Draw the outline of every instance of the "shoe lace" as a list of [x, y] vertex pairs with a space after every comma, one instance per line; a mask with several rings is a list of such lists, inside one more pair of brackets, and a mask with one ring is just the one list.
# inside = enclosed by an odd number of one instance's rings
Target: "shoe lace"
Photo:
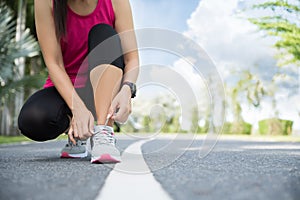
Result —
[[86, 144], [86, 141], [82, 141], [82, 140], [75, 139], [76, 143], [75, 146], [73, 143], [70, 139], [68, 136], [68, 144], [67, 142], [66, 147], [70, 147], [68, 146], [73, 147], [84, 145]]
[[116, 139], [114, 137], [112, 132], [106, 129], [103, 129], [97, 132], [93, 135], [93, 142], [99, 144], [108, 144], [115, 145], [116, 141]]

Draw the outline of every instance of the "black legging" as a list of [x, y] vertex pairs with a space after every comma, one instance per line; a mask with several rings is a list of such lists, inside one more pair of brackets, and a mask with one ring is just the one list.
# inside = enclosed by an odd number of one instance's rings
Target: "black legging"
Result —
[[[40, 141], [44, 141], [54, 139], [64, 132], [69, 126], [70, 121], [68, 115], [72, 116], [71, 110], [58, 92], [55, 87], [50, 87], [38, 91], [31, 96], [25, 103], [22, 108], [19, 115], [18, 122], [19, 130], [20, 128], [22, 134], [33, 140]], [[102, 64], [111, 64], [123, 70], [124, 72], [124, 61], [120, 39], [115, 30], [110, 26], [106, 24], [98, 24], [91, 29], [89, 33], [88, 44], [89, 58], [88, 56], [89, 68], [89, 72], [95, 67]], [[92, 87], [89, 78], [85, 87], [76, 89], [78, 94], [86, 105], [88, 109], [92, 112], [95, 118], [95, 111]], [[102, 41], [103, 43], [98, 46]], [[87, 74], [88, 78], [89, 74]]]

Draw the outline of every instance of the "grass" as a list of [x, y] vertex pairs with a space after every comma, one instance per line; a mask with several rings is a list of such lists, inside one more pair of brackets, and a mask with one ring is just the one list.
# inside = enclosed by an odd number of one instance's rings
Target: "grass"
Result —
[[[282, 142], [300, 142], [300, 136], [274, 136], [254, 135], [246, 135], [222, 134], [221, 137], [223, 139], [239, 139], [252, 141], [251, 140], [263, 141]], [[21, 142], [28, 142], [33, 141], [24, 136], [0, 136], [0, 144], [20, 143]], [[63, 134], [64, 135], [60, 135], [57, 139], [54, 140], [67, 140], [67, 135]], [[201, 134], [204, 135], [206, 134]]]
[[[0, 136], [0, 144], [9, 144], [13, 143], [28, 142], [32, 142], [32, 140], [24, 136]], [[61, 135], [56, 139], [54, 140], [65, 140], [67, 139], [67, 135]]]
[[258, 141], [262, 141], [279, 142], [300, 142], [300, 136], [290, 135], [279, 135], [275, 136], [267, 135], [241, 135], [227, 134], [223, 134], [222, 133], [221, 138], [226, 139], [237, 139], [253, 141], [253, 140]]
[[0, 136], [0, 144], [16, 143], [20, 142], [31, 141], [33, 141], [29, 139], [24, 136]]

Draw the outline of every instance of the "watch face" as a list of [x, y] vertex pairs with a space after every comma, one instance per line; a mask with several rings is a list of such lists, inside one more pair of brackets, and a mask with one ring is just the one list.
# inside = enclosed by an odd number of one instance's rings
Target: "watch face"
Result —
[[131, 85], [132, 98], [134, 98], [136, 95], [136, 86], [133, 82]]
[[125, 84], [129, 86], [131, 91], [131, 98], [134, 98], [136, 95], [136, 85], [133, 83], [129, 82], [125, 82], [122, 84]]
[[132, 88], [134, 92], [135, 94], [136, 92], [136, 85], [134, 84], [132, 84]]

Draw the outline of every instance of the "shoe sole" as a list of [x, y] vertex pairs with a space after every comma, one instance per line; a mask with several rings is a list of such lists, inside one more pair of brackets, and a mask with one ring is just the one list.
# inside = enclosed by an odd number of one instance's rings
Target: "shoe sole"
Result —
[[62, 152], [60, 157], [63, 158], [84, 158], [88, 156], [88, 152], [86, 150], [86, 152], [79, 154], [70, 154], [66, 152]]
[[119, 158], [114, 157], [109, 154], [104, 154], [99, 157], [93, 158], [92, 156], [91, 163], [98, 164], [102, 164], [106, 163], [104, 164], [113, 163], [117, 163], [121, 162], [121, 159]]

